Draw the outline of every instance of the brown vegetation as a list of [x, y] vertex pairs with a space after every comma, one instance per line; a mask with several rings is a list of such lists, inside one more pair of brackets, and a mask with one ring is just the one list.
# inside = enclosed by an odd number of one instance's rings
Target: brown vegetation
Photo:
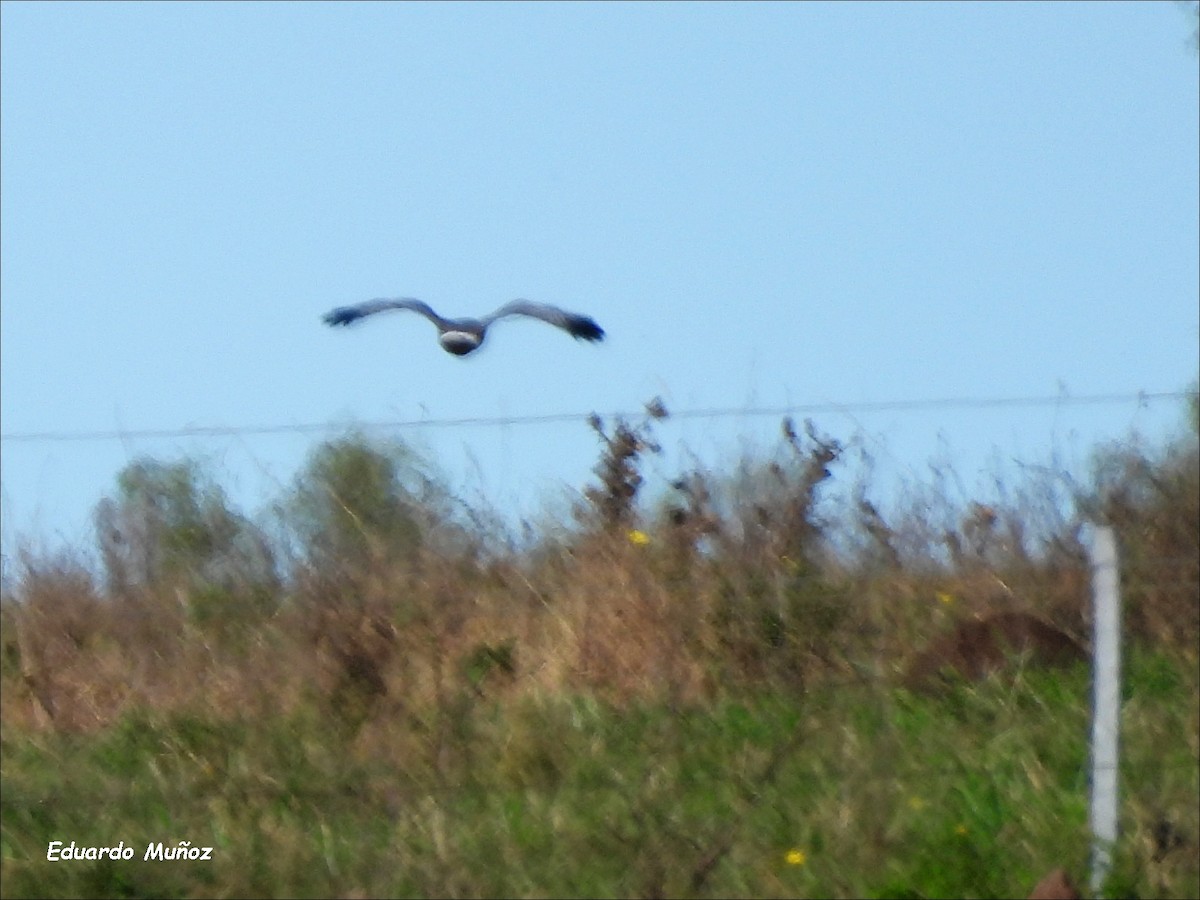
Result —
[[[430, 797], [492, 797], [491, 776], [517, 788], [517, 807], [549, 797], [582, 758], [612, 774], [610, 748], [587, 729], [558, 735], [578, 700], [620, 723], [610, 742], [621, 748], [628, 721], [633, 766], [612, 785], [628, 813], [619, 824], [586, 831], [630, 850], [632, 883], [645, 896], [706, 892], [762, 849], [762, 822], [748, 842], [749, 821], [807, 745], [833, 737], [837, 765], [820, 761], [799, 781], [826, 789], [825, 825], [831, 841], [870, 845], [881, 860], [898, 846], [877, 826], [846, 811], [886, 804], [919, 818], [915, 860], [934, 859], [938, 834], [995, 836], [1000, 806], [974, 803], [995, 820], [937, 822], [938, 799], [887, 795], [926, 776], [906, 754], [912, 735], [936, 732], [927, 701], [889, 688], [937, 689], [946, 673], [971, 680], [1086, 659], [1091, 581], [1079, 528], [1084, 519], [1112, 524], [1121, 544], [1126, 639], [1194, 664], [1200, 614], [1200, 474], [1193, 435], [1153, 457], [1135, 446], [1108, 450], [1098, 459], [1099, 486], [1085, 490], [1053, 471], [1003, 502], [953, 504], [927, 493], [906, 513], [882, 513], [863, 481], [830, 504], [849, 454], [843, 442], [784, 420], [776, 458], [744, 464], [732, 475], [685, 471], [651, 504], [642, 495], [645, 457], [658, 451], [653, 429], [668, 413], [655, 401], [639, 423], [592, 421], [601, 445], [596, 484], [584, 490], [573, 520], [516, 541], [487, 527], [487, 514], [466, 509], [407, 447], [353, 435], [318, 446], [268, 528], [231, 510], [221, 489], [191, 463], [135, 462], [96, 509], [98, 567], [70, 555], [23, 554], [0, 608], [0, 719], [7, 741], [37, 747], [44, 731], [94, 733], [51, 740], [94, 745], [133, 734], [132, 757], [155, 756], [160, 735], [190, 734], [172, 752], [208, 790], [237, 777], [291, 800], [296, 787], [277, 784], [272, 752], [262, 772], [237, 769], [226, 745], [251, 722], [268, 747], [309, 734], [300, 751], [319, 781], [341, 771], [342, 754], [361, 777], [346, 783], [372, 827], [378, 818], [413, 821]], [[1153, 878], [1195, 856], [1190, 832], [1147, 825], [1182, 813], [1153, 793], [1154, 807], [1136, 808], [1142, 852]], [[474, 861], [426, 875], [415, 895], [469, 893], [456, 878], [477, 868]], [[690, 795], [704, 804], [689, 828], [675, 821], [679, 796], [698, 761], [710, 779]], [[797, 720], [779, 712], [769, 740], [750, 740], [761, 712], [780, 699], [805, 707]], [[702, 759], [707, 742], [689, 736], [708, 714], [717, 736], [731, 735], [718, 759]], [[969, 778], [989, 767], [955, 745], [941, 754]], [[1048, 783], [1047, 766], [1026, 752], [1018, 782]], [[219, 746], [193, 750], [191, 732], [229, 727]], [[1033, 896], [1074, 896], [1058, 877], [1044, 880]], [[1008, 733], [1025, 725], [1023, 709], [1002, 709]], [[1009, 885], [1006, 880], [979, 860], [981, 883]], [[862, 781], [857, 799], [849, 802], [836, 783]], [[329, 795], [312, 801], [324, 828]], [[1074, 779], [1077, 768], [1072, 746], [1062, 767]], [[1039, 860], [1071, 859], [1069, 845]], [[929, 884], [947, 883], [932, 869], [919, 875]], [[135, 743], [149, 729], [152, 749]], [[733, 790], [717, 804], [717, 784]], [[880, 742], [882, 720], [895, 730]]]
[[1115, 525], [1121, 545], [1128, 637], [1194, 655], [1200, 629], [1197, 597], [1200, 491], [1193, 435], [1156, 458], [1133, 446], [1105, 451], [1098, 460], [1099, 488], [1072, 488], [1077, 512], [1039, 521], [1036, 504], [969, 504], [951, 528], [933, 518], [887, 521], [859, 486], [848, 522], [822, 515], [821, 493], [845, 458], [844, 446], [807, 424], [804, 438], [785, 420], [779, 456], [722, 480], [701, 472], [684, 472], [650, 518], [639, 504], [641, 457], [657, 450], [652, 429], [668, 412], [655, 400], [640, 424], [592, 422], [602, 442], [597, 485], [586, 489], [575, 527], [548, 533], [520, 552], [453, 513], [454, 498], [405, 447], [352, 436], [319, 447], [282, 507], [284, 539], [277, 542], [227, 505], [222, 491], [189, 464], [135, 463], [120, 476], [117, 493], [97, 507], [101, 573], [69, 558], [25, 555], [11, 595], [4, 600], [3, 720], [30, 728], [93, 729], [111, 722], [131, 707], [171, 710], [199, 706], [228, 716], [286, 709], [317, 694], [355, 728], [380, 714], [546, 690], [586, 691], [614, 700], [655, 697], [686, 705], [743, 685], [774, 684], [798, 688], [822, 681], [901, 680], [924, 687], [946, 670], [979, 679], [1017, 656], [1032, 665], [1059, 665], [1084, 658], [1089, 614], [1089, 574], [1077, 527], [1082, 514]]
[[1065, 870], [1060, 868], [1051, 871], [1036, 885], [1028, 896], [1028, 900], [1080, 900], [1081, 896], [1078, 890]]
[[1027, 613], [1005, 612], [978, 619], [961, 622], [949, 633], [936, 640], [909, 665], [905, 678], [906, 685], [917, 690], [934, 689], [946, 675], [951, 675], [970, 680], [977, 680], [1010, 667], [1058, 667], [1088, 660], [1089, 654], [1077, 641], [1061, 630]]

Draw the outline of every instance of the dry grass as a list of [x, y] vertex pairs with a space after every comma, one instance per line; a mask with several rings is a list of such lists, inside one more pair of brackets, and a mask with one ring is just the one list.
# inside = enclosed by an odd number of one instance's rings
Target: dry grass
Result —
[[[821, 493], [842, 462], [843, 446], [808, 426], [804, 439], [785, 421], [780, 456], [740, 484], [698, 471], [683, 475], [653, 522], [640, 514], [638, 470], [665, 409], [652, 403], [641, 424], [594, 422], [603, 455], [576, 522], [518, 553], [448, 515], [454, 504], [403, 488], [402, 468], [386, 447], [343, 442], [300, 478], [302, 524], [288, 547], [229, 560], [247, 546], [247, 521], [194, 500], [202, 488], [171, 481], [207, 519], [171, 518], [171, 495], [158, 504], [159, 520], [138, 520], [139, 507], [118, 497], [105, 507], [106, 523], [171, 548], [169, 567], [144, 562], [168, 557], [149, 546], [123, 557], [120, 579], [67, 557], [24, 556], [13, 594], [3, 601], [0, 719], [6, 746], [54, 734], [109, 736], [144, 716], [163, 723], [182, 716], [215, 729], [256, 722], [312, 722], [366, 771], [403, 758], [402, 777], [365, 774], [371, 800], [392, 815], [486, 767], [533, 792], [556, 784], [601, 751], [583, 735], [564, 735], [560, 749], [547, 743], [545, 731], [577, 719], [576, 698], [633, 716], [665, 709], [657, 740], [666, 770], [648, 770], [617, 793], [633, 803], [609, 850], [631, 854], [635, 893], [702, 892], [723, 866], [751, 866], [739, 837], [780, 768], [811, 731], [780, 730], [748, 759], [726, 762], [743, 775], [745, 792], [723, 799], [706, 834], [668, 821], [670, 760], [683, 757], [689, 718], [750, 696], [775, 696], [805, 704], [809, 730], [845, 738], [835, 782], [858, 777], [868, 786], [850, 796], [826, 792], [812, 809], [829, 841], [862, 843], [846, 870], [823, 873], [829, 891], [850, 895], [872, 887], [853, 871], [894, 847], [897, 835], [864, 824], [872, 805], [908, 802], [877, 775], [880, 757], [837, 704], [813, 706], [807, 698], [845, 696], [854, 716], [904, 732], [893, 691], [920, 652], [964, 623], [985, 617], [1028, 614], [1086, 646], [1089, 627], [1089, 576], [1076, 518], [1020, 494], [1010, 507], [972, 503], [948, 517], [945, 504], [889, 521], [858, 491], [848, 539], [819, 515]], [[1096, 487], [1072, 487], [1077, 513], [1110, 522], [1120, 535], [1127, 640], [1139, 652], [1159, 653], [1193, 673], [1200, 633], [1200, 477], [1194, 435], [1156, 455], [1130, 445], [1100, 455]], [[442, 846], [412, 892], [486, 893]], [[1134, 858], [1155, 858], [1152, 820], [1166, 816], [1161, 798], [1135, 797]], [[782, 895], [802, 890], [787, 871], [763, 870], [748, 882], [722, 881]], [[423, 813], [421, 841], [445, 841], [437, 803]], [[397, 509], [377, 505], [378, 490], [356, 493], [354, 477], [388, 484]], [[1187, 752], [1200, 759], [1200, 721], [1186, 720]], [[279, 854], [296, 840], [284, 818], [274, 823]], [[205, 521], [223, 523], [228, 541], [196, 535]], [[1156, 862], [1161, 896], [1194, 875], [1163, 876]], [[536, 896], [548, 888], [500, 881], [496, 888]], [[238, 881], [263, 893], [287, 892], [285, 884]], [[677, 869], [660, 861], [665, 853], [691, 860]], [[651, 852], [629, 851], [652, 832]]]
[[[857, 524], [869, 541], [894, 548], [884, 556], [833, 557], [828, 526], [816, 517], [817, 495], [842, 449], [810, 428], [806, 446], [785, 421], [783, 445], [792, 459], [764, 467], [771, 492], [723, 517], [713, 506], [711, 478], [695, 472], [679, 480], [676, 501], [656, 528], [639, 524], [636, 509], [639, 455], [653, 451], [652, 424], [667, 411], [653, 403], [643, 424], [616, 423], [610, 436], [595, 422], [602, 440], [601, 483], [590, 491], [591, 507], [578, 513], [584, 528], [522, 554], [496, 556], [459, 542], [451, 556], [428, 544], [398, 555], [365, 534], [371, 553], [360, 567], [294, 562], [267, 591], [259, 584], [216, 585], [179, 576], [107, 590], [84, 565], [64, 555], [47, 560], [25, 555], [15, 595], [4, 602], [5, 648], [3, 722], [82, 731], [106, 726], [132, 707], [172, 710], [204, 708], [241, 714], [263, 705], [261, 685], [272, 685], [269, 709], [290, 710], [314, 691], [326, 695], [403, 696], [405, 704], [433, 703], [470, 665], [506, 669], [476, 673], [476, 690], [497, 693], [584, 691], [610, 698], [698, 702], [732, 686], [771, 683], [793, 688], [866, 673], [885, 679], [901, 671], [917, 651], [960, 621], [1010, 613], [1032, 613], [1086, 644], [1090, 577], [1076, 527], [1042, 535], [1035, 550], [1026, 535], [1040, 523], [1017, 524], [1023, 511], [969, 504], [955, 530], [889, 524], [861, 497]], [[1185, 440], [1156, 459], [1134, 448], [1108, 449], [1100, 459], [1101, 485], [1079, 503], [1117, 526], [1121, 544], [1128, 634], [1133, 640], [1192, 656], [1200, 637], [1197, 597], [1200, 489], [1194, 444]], [[926, 555], [911, 565], [903, 559], [923, 547]], [[503, 668], [494, 657], [505, 646]]]

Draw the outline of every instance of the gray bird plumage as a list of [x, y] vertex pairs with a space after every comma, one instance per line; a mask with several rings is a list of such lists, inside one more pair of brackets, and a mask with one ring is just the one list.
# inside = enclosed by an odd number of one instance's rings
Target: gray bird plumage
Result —
[[594, 320], [589, 317], [563, 310], [554, 306], [522, 299], [513, 300], [490, 314], [481, 318], [466, 318], [448, 319], [439, 315], [425, 302], [411, 298], [381, 298], [367, 301], [356, 305], [336, 308], [324, 316], [323, 320], [331, 326], [348, 325], [364, 317], [387, 310], [410, 310], [423, 315], [435, 325], [439, 333], [439, 342], [446, 351], [459, 356], [467, 355], [480, 347], [491, 324], [500, 318], [519, 315], [539, 319], [564, 330], [575, 338], [590, 341], [601, 341], [606, 333]]

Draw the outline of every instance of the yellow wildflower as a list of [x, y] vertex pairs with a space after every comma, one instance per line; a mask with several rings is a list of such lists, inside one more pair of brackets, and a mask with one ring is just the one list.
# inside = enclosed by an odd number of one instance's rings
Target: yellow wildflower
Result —
[[937, 600], [944, 605], [948, 606], [953, 604], [956, 599], [953, 594], [939, 590], [936, 595]]
[[635, 529], [629, 531], [627, 535], [629, 541], [633, 544], [639, 546], [643, 546], [650, 543], [650, 538], [645, 532]]
[[805, 864], [807, 858], [805, 852], [799, 849], [793, 849], [788, 851], [785, 856], [785, 860], [788, 865], [801, 866]]
[[954, 830], [956, 835], [965, 836], [968, 832], [966, 825], [961, 823], [956, 826]]

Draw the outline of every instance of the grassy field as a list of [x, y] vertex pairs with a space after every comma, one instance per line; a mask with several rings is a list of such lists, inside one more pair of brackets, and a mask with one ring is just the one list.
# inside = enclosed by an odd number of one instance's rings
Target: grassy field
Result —
[[[1081, 873], [1087, 862], [1087, 669], [1064, 673], [1032, 673], [1011, 683], [962, 684], [935, 698], [855, 687], [821, 689], [802, 697], [778, 693], [673, 709], [658, 705], [611, 706], [578, 696], [525, 696], [513, 702], [480, 701], [449, 711], [449, 724], [396, 717], [350, 733], [315, 715], [303, 713], [245, 719], [130, 713], [96, 735], [10, 734], [5, 737], [3, 809], [5, 896], [895, 896], [1023, 896], [1044, 872], [1060, 864]], [[1124, 842], [1112, 885], [1118, 895], [1194, 897], [1200, 884], [1195, 853], [1179, 847], [1157, 860], [1156, 829], [1166, 821], [1181, 834], [1197, 835], [1196, 683], [1161, 656], [1136, 654], [1129, 667], [1121, 780]], [[123, 841], [137, 852], [133, 861], [46, 861], [46, 849], [53, 840], [100, 847]], [[186, 841], [213, 848], [212, 861], [143, 861], [149, 843]], [[454, 732], [438, 753], [436, 733], [443, 726]]]
[[[100, 573], [70, 557], [29, 557], [2, 611], [0, 891], [5, 896], [1023, 897], [1045, 872], [1060, 865], [1086, 883], [1090, 673], [1087, 663], [1052, 668], [1026, 653], [984, 678], [907, 679], [914, 656], [962, 622], [1016, 609], [1087, 642], [1088, 569], [1070, 528], [1045, 521], [1036, 541], [1027, 494], [1008, 509], [974, 504], [945, 522], [884, 522], [868, 503], [856, 508], [857, 542], [839, 540], [815, 500], [842, 448], [810, 432], [807, 444], [785, 428], [789, 458], [729, 502], [715, 481], [694, 479], [656, 513], [636, 512], [638, 459], [650, 448], [649, 421], [607, 432], [598, 478], [576, 525], [521, 549], [499, 549], [444, 513], [432, 483], [404, 477], [404, 458], [352, 438], [318, 452], [289, 501], [290, 549], [271, 548], [192, 468], [148, 465], [123, 473], [116, 496], [98, 511]], [[1102, 510], [1121, 536], [1127, 654], [1122, 703], [1121, 832], [1108, 895], [1200, 897], [1200, 674], [1196, 646], [1200, 625], [1200, 476], [1191, 435], [1165, 451], [1112, 450], [1077, 504]], [[133, 859], [47, 860], [52, 843], [133, 848]], [[149, 845], [212, 847], [209, 860], [142, 859]]]

